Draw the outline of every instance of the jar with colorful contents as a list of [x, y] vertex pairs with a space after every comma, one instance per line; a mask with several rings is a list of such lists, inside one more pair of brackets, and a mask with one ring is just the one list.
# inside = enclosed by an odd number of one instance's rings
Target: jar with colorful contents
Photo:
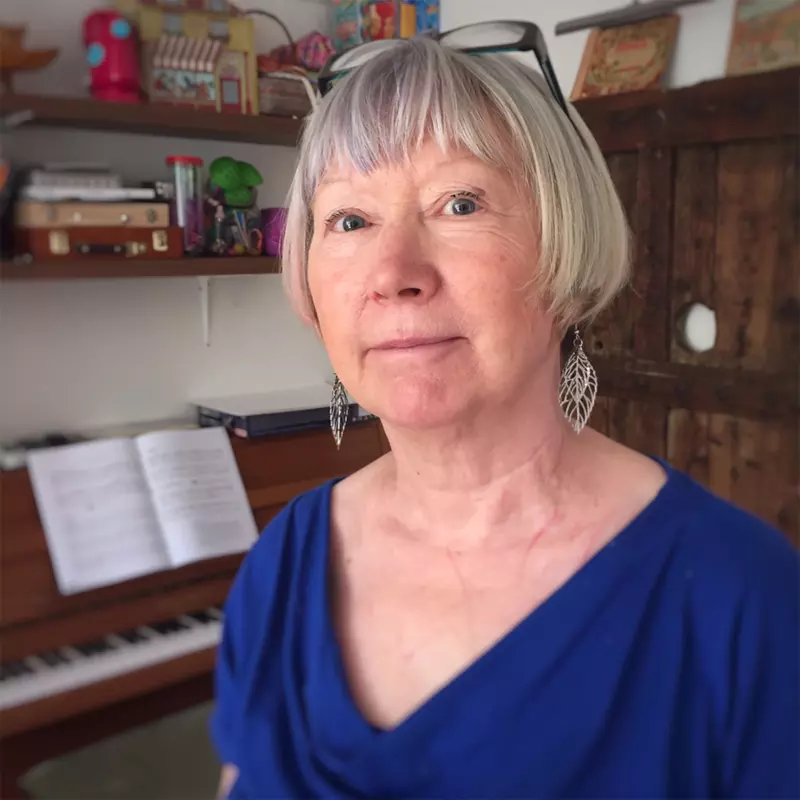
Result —
[[173, 202], [173, 223], [182, 228], [184, 251], [187, 255], [201, 255], [204, 250], [204, 222], [202, 181], [200, 170], [204, 162], [200, 157], [175, 155], [167, 158], [166, 163], [173, 168], [173, 177], [175, 189]]

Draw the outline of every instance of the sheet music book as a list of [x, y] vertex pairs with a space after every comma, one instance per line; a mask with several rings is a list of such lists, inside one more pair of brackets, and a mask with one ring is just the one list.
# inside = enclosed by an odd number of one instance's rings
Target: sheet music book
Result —
[[133, 438], [116, 438], [32, 451], [28, 457], [29, 471], [59, 590], [66, 595], [223, 555], [247, 551], [259, 535], [228, 437], [222, 428], [152, 432]]

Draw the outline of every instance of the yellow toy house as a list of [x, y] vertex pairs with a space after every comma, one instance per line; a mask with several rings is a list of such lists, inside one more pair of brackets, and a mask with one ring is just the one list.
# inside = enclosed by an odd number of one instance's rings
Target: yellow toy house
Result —
[[254, 23], [251, 17], [243, 15], [226, 0], [116, 0], [116, 8], [138, 26], [142, 49], [143, 84], [151, 102], [213, 109], [226, 113], [258, 114], [258, 81]]

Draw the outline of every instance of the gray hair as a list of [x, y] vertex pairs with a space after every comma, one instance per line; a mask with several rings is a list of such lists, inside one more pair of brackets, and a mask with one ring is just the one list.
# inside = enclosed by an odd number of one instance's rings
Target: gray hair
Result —
[[424, 140], [433, 139], [441, 148], [458, 147], [514, 176], [531, 195], [540, 244], [538, 264], [532, 264], [531, 284], [563, 327], [593, 318], [609, 304], [627, 281], [629, 266], [629, 232], [623, 210], [602, 155], [590, 131], [570, 105], [571, 122], [552, 98], [540, 74], [511, 55], [468, 55], [423, 38], [400, 41], [342, 78], [307, 120], [300, 147], [299, 161], [290, 190], [282, 256], [284, 285], [294, 308], [307, 322], [317, 322], [307, 279], [307, 258], [313, 231], [312, 200], [323, 175], [332, 163], [346, 163], [365, 173], [383, 164], [396, 164], [407, 160]]

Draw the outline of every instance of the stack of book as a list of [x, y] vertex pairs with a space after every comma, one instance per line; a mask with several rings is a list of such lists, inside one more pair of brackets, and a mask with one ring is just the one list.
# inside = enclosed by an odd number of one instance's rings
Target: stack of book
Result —
[[102, 165], [86, 164], [53, 164], [31, 170], [20, 192], [14, 211], [14, 248], [16, 255], [30, 260], [83, 259], [179, 258], [183, 249], [181, 229], [171, 223], [170, 203], [171, 187], [168, 183], [137, 186], [125, 186], [120, 176]]

